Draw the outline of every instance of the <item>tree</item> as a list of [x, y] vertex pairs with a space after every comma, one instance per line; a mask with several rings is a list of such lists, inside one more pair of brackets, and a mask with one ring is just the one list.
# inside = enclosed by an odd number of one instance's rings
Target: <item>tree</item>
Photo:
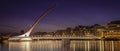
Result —
[[69, 27], [66, 29], [66, 33], [69, 35], [73, 34], [72, 33], [72, 29], [73, 28]]
[[112, 21], [109, 23], [107, 24], [120, 24], [120, 20], [114, 20], [116, 21]]

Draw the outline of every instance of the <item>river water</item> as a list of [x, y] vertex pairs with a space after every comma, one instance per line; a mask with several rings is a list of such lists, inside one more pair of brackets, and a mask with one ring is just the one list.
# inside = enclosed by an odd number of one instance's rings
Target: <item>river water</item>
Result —
[[41, 40], [39, 41], [25, 42], [6, 42], [8, 41], [1, 43], [0, 44], [0, 51], [120, 51], [120, 41], [109, 41], [95, 40], [73, 40], [66, 42], [65, 42], [61, 40]]

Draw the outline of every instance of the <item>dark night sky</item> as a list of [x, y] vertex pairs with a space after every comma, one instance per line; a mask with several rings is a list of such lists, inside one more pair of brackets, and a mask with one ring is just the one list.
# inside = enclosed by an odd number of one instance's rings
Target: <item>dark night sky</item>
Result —
[[24, 30], [27, 31], [27, 30], [35, 20], [39, 17], [41, 13], [45, 11], [46, 9], [50, 7], [56, 3], [58, 4], [56, 8], [51, 12], [44, 17], [39, 23], [34, 30], [35, 31], [54, 31], [58, 29], [65, 29], [67, 27], [74, 27], [78, 25], [92, 25], [98, 23], [96, 24], [104, 25], [110, 22], [111, 21], [116, 20], [120, 20], [120, 1], [118, 0], [18, 0], [20, 1], [16, 0], [0, 0], [0, 32], [20, 32], [20, 30]]

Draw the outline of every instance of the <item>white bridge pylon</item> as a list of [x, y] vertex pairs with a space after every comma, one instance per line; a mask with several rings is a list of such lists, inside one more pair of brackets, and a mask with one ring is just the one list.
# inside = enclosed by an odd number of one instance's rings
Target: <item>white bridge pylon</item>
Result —
[[56, 5], [53, 6], [49, 8], [41, 14], [38, 18], [30, 28], [27, 32], [21, 35], [17, 36], [18, 37], [29, 37], [30, 34], [34, 28], [42, 18], [46, 15], [56, 7]]

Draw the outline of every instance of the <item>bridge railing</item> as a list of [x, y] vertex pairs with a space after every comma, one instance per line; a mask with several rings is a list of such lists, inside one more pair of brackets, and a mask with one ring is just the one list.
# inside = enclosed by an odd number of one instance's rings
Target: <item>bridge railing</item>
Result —
[[[51, 35], [45, 36], [38, 35], [36, 36], [29, 36], [32, 37], [86, 37], [88, 36], [83, 36], [71, 35], [53, 35], [55, 36]], [[91, 37], [95, 37], [97, 36], [93, 36]]]

